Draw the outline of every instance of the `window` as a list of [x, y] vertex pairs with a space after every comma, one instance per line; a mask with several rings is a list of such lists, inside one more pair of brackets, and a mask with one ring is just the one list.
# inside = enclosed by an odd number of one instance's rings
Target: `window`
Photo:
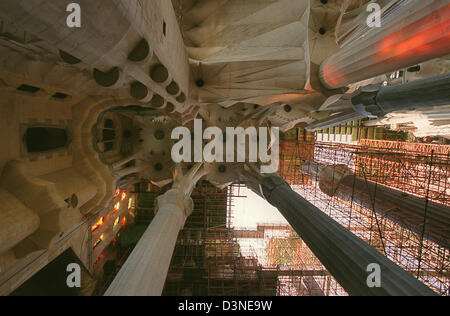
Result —
[[101, 217], [98, 221], [97, 223], [92, 226], [92, 232], [96, 231], [99, 228], [103, 225], [104, 221], [104, 217]]
[[116, 128], [116, 124], [115, 124], [114, 120], [108, 118], [103, 121], [103, 127], [101, 131], [101, 141], [103, 144], [103, 151], [104, 153], [112, 151], [114, 148], [114, 142], [117, 136], [115, 128]]
[[116, 228], [118, 225], [120, 221], [120, 217], [118, 217], [115, 221], [113, 227], [114, 228]]
[[110, 119], [106, 119], [104, 122], [104, 128], [107, 129], [114, 129], [115, 125], [113, 120]]
[[62, 93], [58, 92], [56, 93], [52, 96], [53, 98], [63, 100], [68, 98], [69, 96], [69, 95]]
[[116, 134], [114, 130], [104, 129], [103, 132], [103, 141], [105, 142], [114, 140], [116, 136]]
[[111, 142], [107, 142], [109, 143], [104, 143], [104, 151], [105, 153], [110, 151], [113, 150], [114, 146], [115, 145]]
[[35, 153], [48, 151], [63, 148], [67, 145], [68, 139], [67, 133], [65, 129], [57, 128], [35, 127], [27, 129], [25, 136], [25, 140], [28, 153]]
[[22, 85], [16, 89], [19, 91], [22, 91], [31, 93], [35, 93], [41, 90], [40, 88], [28, 85], [22, 84], [24, 85]]

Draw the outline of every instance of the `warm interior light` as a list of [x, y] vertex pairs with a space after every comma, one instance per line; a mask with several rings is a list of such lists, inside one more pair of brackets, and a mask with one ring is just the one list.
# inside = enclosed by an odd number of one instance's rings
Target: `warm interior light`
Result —
[[122, 227], [124, 227], [125, 226], [127, 221], [125, 217], [122, 219]]
[[[450, 26], [450, 3], [418, 20], [413, 23], [405, 23], [404, 27], [393, 33], [386, 29], [386, 35], [381, 39], [370, 47], [372, 51], [370, 55], [366, 53], [366, 57], [353, 62], [349, 68], [352, 72], [348, 71], [344, 71], [348, 64], [342, 61], [338, 62], [332, 57], [323, 64], [323, 80], [330, 89], [342, 87], [359, 80], [363, 80], [368, 74], [373, 77], [390, 71], [395, 64], [397, 69], [405, 68], [409, 65], [415, 65], [427, 60], [448, 54], [450, 50], [450, 34], [448, 30]], [[366, 63], [368, 63], [363, 72], [358, 69]], [[339, 54], [338, 58], [344, 59]], [[360, 76], [362, 72], [364, 75]]]
[[119, 224], [120, 218], [119, 216], [115, 221], [114, 224], [113, 228], [114, 226], [114, 228]]
[[98, 239], [94, 244], [93, 247], [96, 248], [102, 241], [102, 239]]
[[96, 260], [94, 264], [95, 265], [96, 265], [105, 257], [103, 253], [101, 254], [100, 254], [98, 258]]
[[127, 194], [126, 191], [123, 191], [121, 199], [123, 201], [127, 198]]
[[92, 226], [92, 232], [93, 232], [103, 225], [104, 221], [104, 217], [101, 217], [96, 224]]

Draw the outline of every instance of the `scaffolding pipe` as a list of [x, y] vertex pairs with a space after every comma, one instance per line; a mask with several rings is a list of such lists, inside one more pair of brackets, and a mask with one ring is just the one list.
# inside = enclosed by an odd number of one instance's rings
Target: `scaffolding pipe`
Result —
[[[273, 206], [277, 207], [282, 214], [321, 262], [339, 283], [350, 295], [367, 296], [431, 296], [438, 295], [429, 288], [375, 249], [353, 234], [298, 194], [280, 177], [272, 176], [264, 179], [260, 185], [261, 193]], [[378, 264], [381, 269], [381, 287], [369, 287], [367, 281], [370, 275], [367, 268], [373, 264]]]
[[399, 3], [397, 14], [392, 14], [383, 19], [381, 28], [372, 28], [369, 32], [327, 59], [321, 66], [319, 73], [320, 80], [325, 87], [331, 90], [345, 87], [351, 84], [422, 63], [426, 61], [450, 54], [450, 5], [447, 0], [435, 0], [431, 1], [413, 0], [408, 2]]

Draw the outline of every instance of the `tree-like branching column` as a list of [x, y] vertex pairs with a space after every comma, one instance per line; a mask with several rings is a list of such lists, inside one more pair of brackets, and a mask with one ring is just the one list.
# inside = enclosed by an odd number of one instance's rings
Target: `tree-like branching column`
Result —
[[180, 231], [184, 226], [186, 219], [192, 213], [193, 207], [193, 201], [190, 196], [197, 183], [206, 173], [202, 164], [196, 164], [185, 176], [178, 164], [174, 174], [174, 183], [172, 189], [157, 198], [157, 214], [132, 253], [122, 268], [105, 294], [105, 296], [158, 296], [162, 294], [163, 289], [173, 253], [178, 235]]
[[[252, 188], [278, 209], [317, 257], [339, 283], [350, 295], [367, 296], [429, 296], [436, 295], [433, 291], [400, 267], [352, 233], [297, 193], [281, 178], [277, 174], [264, 176], [257, 174], [256, 168], [246, 170], [244, 175]], [[379, 266], [381, 271], [381, 287], [369, 287], [367, 281], [369, 276], [368, 267], [375, 264]]]

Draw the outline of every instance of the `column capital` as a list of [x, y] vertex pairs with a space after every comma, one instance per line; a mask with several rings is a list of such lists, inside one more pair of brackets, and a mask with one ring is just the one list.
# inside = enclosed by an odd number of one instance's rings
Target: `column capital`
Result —
[[360, 113], [366, 116], [374, 115], [378, 117], [383, 116], [385, 112], [377, 103], [377, 96], [381, 89], [381, 86], [377, 85], [369, 85], [359, 89], [353, 93], [352, 98], [352, 103], [355, 110]]
[[176, 213], [183, 218], [181, 230], [184, 225], [185, 219], [191, 215], [193, 211], [194, 202], [193, 202], [192, 198], [186, 196], [182, 190], [176, 189], [171, 189], [164, 194], [160, 196], [156, 199], [156, 205], [155, 212], [157, 213], [161, 211], [166, 212], [168, 211]]

